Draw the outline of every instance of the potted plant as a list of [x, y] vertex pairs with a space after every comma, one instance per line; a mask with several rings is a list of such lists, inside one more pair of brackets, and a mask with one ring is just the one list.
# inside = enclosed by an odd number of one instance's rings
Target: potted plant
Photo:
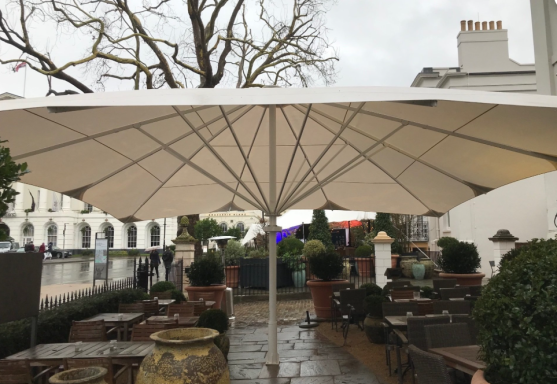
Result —
[[557, 339], [557, 328], [554, 323], [557, 316], [557, 241], [533, 239], [526, 247], [502, 264], [498, 274], [494, 276], [484, 288], [481, 297], [477, 300], [473, 314], [478, 328], [478, 343], [481, 348], [481, 360], [486, 363], [485, 380], [481, 371], [474, 376], [473, 383], [488, 382], [494, 384], [543, 383], [554, 383], [557, 379], [557, 350], [555, 346]]
[[301, 255], [288, 252], [286, 252], [281, 257], [283, 261], [292, 272], [292, 278], [295, 288], [301, 288], [305, 286], [306, 278], [305, 264], [301, 261]]
[[481, 266], [481, 259], [475, 244], [460, 242], [450, 242], [443, 250], [438, 262], [444, 272], [438, 274], [442, 278], [457, 278], [457, 284], [464, 286], [475, 285], [481, 285], [483, 279], [485, 274], [475, 272]]
[[175, 303], [180, 303], [187, 300], [183, 293], [176, 289], [176, 286], [171, 282], [161, 281], [156, 283], [151, 287], [150, 292], [150, 296], [151, 298], [155, 297], [159, 297], [158, 294], [163, 293], [169, 293], [171, 299], [175, 300]]
[[226, 335], [226, 331], [228, 330], [229, 326], [229, 321], [228, 317], [225, 312], [219, 309], [209, 309], [201, 314], [198, 321], [196, 326], [202, 328], [207, 328], [215, 330], [219, 332], [219, 336], [214, 339], [215, 344], [223, 354], [226, 359], [228, 355], [230, 347], [230, 343], [229, 339]]
[[[249, 251], [247, 258], [240, 259], [240, 285], [244, 288], [248, 287], [253, 288], [267, 290], [269, 289], [269, 252], [264, 248], [256, 248]], [[292, 285], [292, 281], [291, 274], [286, 264], [282, 259], [278, 258], [277, 261], [277, 288], [284, 287]]]
[[[369, 341], [376, 344], [385, 344], [384, 333], [384, 328], [382, 324], [383, 316], [382, 307], [382, 303], [389, 301], [388, 298], [381, 294], [374, 294], [367, 296], [364, 300], [364, 307], [367, 314], [366, 318], [364, 321], [364, 330]], [[381, 288], [378, 287], [380, 292]]]
[[[303, 250], [303, 257], [307, 262], [313, 256], [325, 252], [326, 248], [320, 240], [310, 240], [305, 243]], [[309, 263], [306, 263], [306, 276], [308, 276], [310, 280], [314, 280], [318, 278], [311, 274]]]
[[319, 318], [331, 318], [331, 306], [332, 286], [335, 284], [346, 283], [346, 280], [338, 279], [342, 272], [344, 267], [343, 263], [343, 259], [340, 255], [333, 251], [325, 251], [311, 256], [308, 260], [311, 273], [315, 275], [318, 279], [308, 281], [307, 284], [310, 288], [311, 293], [315, 309], [316, 316]]
[[358, 268], [359, 275], [362, 277], [371, 277], [371, 272], [374, 268], [373, 260], [371, 256], [372, 252], [372, 247], [368, 245], [361, 245], [356, 249], [355, 254], [355, 260], [357, 264]]
[[224, 278], [224, 269], [222, 264], [216, 257], [206, 256], [191, 264], [189, 271], [187, 272], [187, 276], [190, 282], [190, 286], [188, 286], [184, 289], [188, 292], [188, 299], [191, 301], [197, 301], [201, 298], [208, 300], [209, 297], [213, 296], [216, 308], [220, 308], [222, 299], [226, 286], [223, 282]]
[[238, 240], [230, 240], [224, 250], [225, 262], [226, 286], [232, 288], [237, 288], [239, 284], [239, 261], [245, 254], [245, 249]]

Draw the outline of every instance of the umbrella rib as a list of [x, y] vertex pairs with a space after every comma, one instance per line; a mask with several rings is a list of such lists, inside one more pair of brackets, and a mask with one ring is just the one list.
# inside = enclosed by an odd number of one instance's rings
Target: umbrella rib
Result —
[[354, 118], [363, 107], [366, 104], [362, 102], [359, 106], [349, 117], [342, 125], [338, 132], [334, 136], [330, 142], [306, 172], [304, 176], [300, 180], [297, 184], [295, 188], [291, 191], [285, 199], [283, 206], [291, 199], [293, 195], [298, 189], [303, 182], [323, 158], [330, 148], [334, 143], [340, 136], [348, 126]]
[[253, 170], [249, 159], [244, 152], [236, 134], [232, 126], [232, 124], [229, 120], [222, 106], [219, 106], [220, 110], [225, 121], [229, 129], [244, 160], [244, 163], [247, 167], [252, 176], [258, 190], [265, 204], [265, 206], [270, 207], [270, 206], [262, 191], [261, 186], [254, 171]]
[[[72, 128], [31, 111], [25, 110], [28, 113], [74, 132], [84, 136], [83, 138], [73, 140], [63, 143], [54, 145], [46, 148], [42, 148], [38, 150], [15, 156], [12, 158], [15, 160], [48, 152], [83, 142], [92, 140], [122, 131], [134, 128], [139, 125], [144, 125], [166, 120], [175, 117], [180, 116], [176, 113], [170, 114], [147, 120], [111, 129], [103, 132], [88, 136]], [[208, 108], [208, 106], [204, 106], [201, 108], [193, 108], [187, 111], [189, 113], [202, 109]]]
[[[507, 145], [458, 133], [446, 130], [428, 125], [415, 122], [365, 110], [362, 110], [360, 113], [392, 121], [400, 122], [407, 121], [410, 125], [449, 136], [453, 136], [461, 139], [478, 143], [502, 149], [532, 157], [534, 157], [549, 161], [553, 163], [557, 163], [557, 156], [554, 156], [532, 151], [525, 150]], [[354, 108], [340, 105], [333, 103], [326, 104], [339, 108], [351, 111]], [[462, 128], [479, 117], [478, 115], [476, 117], [458, 128], [455, 131]], [[480, 115], [484, 115], [494, 109], [498, 104], [486, 111]]]
[[[188, 119], [184, 116], [180, 114], [181, 117], [184, 121], [197, 135], [201, 139], [205, 145], [209, 150], [229, 172], [246, 190], [258, 204], [257, 205], [261, 207], [264, 206], [259, 200], [256, 196], [230, 167], [218, 153], [214, 148]], [[172, 106], [178, 113], [180, 113], [176, 106]], [[266, 209], [269, 209], [268, 205]]]

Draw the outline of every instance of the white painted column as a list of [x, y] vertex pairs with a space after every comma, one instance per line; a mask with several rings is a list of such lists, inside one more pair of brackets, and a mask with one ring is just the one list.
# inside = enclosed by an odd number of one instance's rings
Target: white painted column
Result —
[[71, 211], [71, 197], [66, 195], [62, 195], [62, 211]]
[[557, 5], [554, 0], [530, 0], [535, 55], [535, 59], [537, 86], [537, 92], [541, 94], [552, 95], [557, 95], [556, 77], [557, 71], [556, 65], [557, 61]]
[[19, 193], [16, 197], [15, 200], [14, 210], [19, 211], [23, 211], [24, 209], [23, 203], [24, 199], [25, 188], [23, 183], [17, 182], [15, 185], [15, 190]]
[[488, 239], [493, 242], [494, 255], [493, 259], [495, 263], [495, 267], [498, 267], [503, 255], [515, 248], [515, 244], [518, 239], [511, 234], [507, 229], [501, 229], [492, 237]]
[[46, 212], [48, 209], [47, 203], [48, 199], [48, 190], [47, 190], [43, 188], [39, 188], [38, 199], [39, 197], [38, 206], [38, 211], [42, 212]]
[[276, 224], [277, 211], [276, 188], [276, 105], [269, 106], [269, 207], [271, 211], [269, 214], [270, 225], [265, 229], [269, 237], [269, 316], [268, 339], [268, 352], [266, 358], [266, 365], [279, 365], [279, 358], [277, 340], [277, 313], [276, 309], [277, 303], [277, 268], [276, 245], [276, 233], [282, 230]]
[[373, 241], [375, 250], [375, 271], [376, 275], [375, 279], [378, 286], [383, 287], [387, 284], [388, 280], [385, 274], [387, 268], [391, 268], [391, 245], [394, 241], [394, 239], [390, 238], [384, 231], [380, 231]]

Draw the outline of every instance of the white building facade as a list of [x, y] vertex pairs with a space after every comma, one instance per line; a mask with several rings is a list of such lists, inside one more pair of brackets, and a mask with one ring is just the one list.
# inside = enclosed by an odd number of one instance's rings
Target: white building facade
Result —
[[[440, 218], [429, 218], [430, 249], [437, 250], [436, 242], [440, 237], [449, 236], [476, 244], [482, 259], [482, 272], [490, 275], [491, 271], [489, 261], [493, 260], [493, 244], [489, 239], [500, 229], [507, 229], [523, 243], [533, 238], [549, 238], [557, 235], [557, 171], [534, 177], [511, 184], [475, 198], [456, 207]], [[457, 37], [459, 63], [456, 67], [442, 68], [426, 67], [416, 77], [411, 86], [416, 87], [445, 88], [503, 92], [537, 93], [536, 73], [535, 64], [520, 64], [509, 58], [507, 30], [502, 28], [501, 22], [469, 22], [461, 22], [461, 30]]]

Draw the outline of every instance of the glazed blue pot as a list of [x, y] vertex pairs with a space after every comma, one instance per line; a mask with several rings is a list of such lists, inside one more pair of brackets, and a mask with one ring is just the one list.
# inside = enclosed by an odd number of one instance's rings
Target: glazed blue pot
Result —
[[424, 265], [419, 263], [416, 263], [412, 265], [412, 269], [413, 275], [416, 280], [422, 280], [424, 279], [425, 271], [425, 267]]

